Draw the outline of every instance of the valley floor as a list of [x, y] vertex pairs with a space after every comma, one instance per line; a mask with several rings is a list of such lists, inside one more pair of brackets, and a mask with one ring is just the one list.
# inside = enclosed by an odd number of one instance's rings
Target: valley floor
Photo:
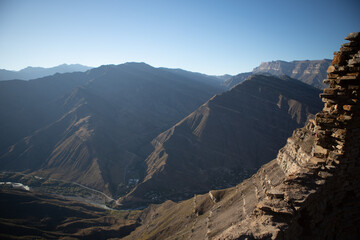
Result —
[[13, 189], [0, 189], [0, 239], [99, 239], [120, 238], [126, 236], [139, 225], [138, 220], [141, 211], [117, 211], [107, 210], [91, 205], [50, 195], [31, 192], [25, 190]]

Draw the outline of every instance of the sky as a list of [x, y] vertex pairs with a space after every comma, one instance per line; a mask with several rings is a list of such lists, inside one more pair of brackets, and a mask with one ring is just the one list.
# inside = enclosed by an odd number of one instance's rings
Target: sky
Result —
[[51, 67], [65, 63], [70, 64], [77, 63], [94, 67], [107, 64], [119, 64], [127, 62], [145, 62], [155, 67], [179, 68], [212, 75], [233, 74], [250, 71], [262, 62], [278, 60], [290, 61], [297, 60], [314, 60], [328, 58], [333, 59], [333, 51], [338, 51], [346, 36], [350, 32], [360, 31], [360, 0], [352, 0], [210, 0], [120, 0], [116, 1], [104, 0], [99, 1], [83, 0], [0, 0], [0, 69], [19, 70], [28, 66]]

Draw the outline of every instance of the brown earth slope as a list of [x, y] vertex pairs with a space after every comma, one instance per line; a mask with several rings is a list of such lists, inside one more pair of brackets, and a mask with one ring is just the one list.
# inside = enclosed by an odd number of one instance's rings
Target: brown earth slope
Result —
[[284, 76], [280, 78], [272, 76], [255, 75], [248, 80], [225, 93], [214, 97], [194, 112], [171, 128], [163, 133], [153, 140], [154, 151], [146, 158], [147, 168], [145, 180], [125, 197], [117, 202], [127, 206], [160, 202], [168, 199], [177, 200], [191, 196], [195, 193], [207, 192], [211, 189], [216, 189], [233, 186], [245, 179], [252, 174], [263, 164], [275, 158], [278, 151], [294, 129], [304, 124], [309, 116], [320, 110], [321, 103], [318, 97], [319, 91], [312, 87], [297, 80]]

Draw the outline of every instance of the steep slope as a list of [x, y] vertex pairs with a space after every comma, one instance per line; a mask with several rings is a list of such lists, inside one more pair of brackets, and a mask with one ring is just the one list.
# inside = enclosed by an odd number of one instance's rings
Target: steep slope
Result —
[[350, 33], [346, 39], [352, 42], [343, 44], [340, 52], [336, 52], [332, 65], [328, 69], [328, 77], [326, 81], [331, 87], [324, 89], [322, 96], [325, 106], [321, 112], [303, 128], [295, 130], [285, 146], [280, 150], [276, 159], [262, 166], [256, 174], [235, 187], [221, 190], [211, 191], [207, 194], [197, 195], [193, 198], [179, 203], [168, 201], [160, 205], [152, 205], [142, 213], [142, 225], [129, 235], [126, 239], [270, 239], [359, 239], [360, 209], [359, 189], [360, 153], [360, 107], [359, 103], [360, 75], [360, 33]]
[[83, 73], [68, 73], [64, 74], [58, 74], [51, 76], [29, 81], [11, 80], [13, 81], [0, 81], [0, 111], [1, 115], [0, 122], [0, 156], [8, 151], [8, 147], [40, 128], [49, 124], [62, 116], [65, 112], [59, 110], [57, 99], [70, 92], [74, 89], [85, 84], [89, 81], [89, 76]]
[[299, 81], [287, 77], [279, 78], [271, 76], [253, 75], [250, 79], [235, 87], [229, 91], [213, 98], [187, 117], [153, 140], [154, 151], [146, 158], [147, 169], [144, 181], [125, 197], [117, 202], [126, 206], [130, 204], [147, 204], [151, 202], [159, 202], [169, 199], [176, 200], [191, 196], [195, 193], [205, 192], [211, 189], [232, 186], [246, 178], [263, 164], [275, 158], [277, 152], [294, 129], [304, 124], [310, 114], [314, 114], [320, 109], [321, 103], [318, 97], [319, 91]]
[[255, 175], [236, 186], [231, 188], [220, 190], [213, 190], [206, 194], [195, 195], [193, 198], [177, 203], [171, 201], [167, 201], [160, 205], [152, 205], [145, 209], [141, 217], [141, 226], [124, 239], [207, 239], [212, 239], [216, 236], [248, 216], [255, 208], [257, 202], [266, 196], [265, 192], [271, 188], [272, 184], [277, 184], [284, 179], [284, 175], [275, 160], [263, 166]]
[[[152, 205], [143, 211], [141, 218], [142, 222], [141, 226], [124, 239], [242, 239], [234, 237], [235, 226], [241, 226], [245, 230], [251, 230], [256, 223], [249, 221], [242, 225], [238, 223], [245, 222], [258, 206], [264, 210], [271, 211], [259, 203], [266, 200], [281, 197], [282, 193], [274, 189], [286, 180], [286, 175], [276, 159], [262, 166], [251, 178], [250, 178], [231, 188], [210, 191], [206, 194], [198, 195], [188, 200], [183, 201], [179, 203], [168, 201], [160, 205]], [[310, 123], [307, 128], [297, 129], [294, 133], [292, 137], [288, 139], [288, 145], [284, 148], [290, 153], [298, 153], [304, 156], [309, 156], [315, 139], [313, 132], [314, 125]], [[259, 236], [269, 239], [265, 233], [259, 231]], [[302, 193], [299, 188], [298, 197]], [[280, 156], [286, 156], [285, 153]], [[281, 218], [281, 209], [279, 214]], [[284, 208], [283, 211], [289, 210]]]
[[[196, 78], [187, 77], [152, 67], [143, 63], [130, 63], [121, 65], [109, 65], [94, 69], [84, 73], [77, 73], [86, 80], [82, 85], [52, 94], [48, 93], [49, 85], [43, 88], [39, 87], [40, 102], [45, 105], [44, 109], [51, 109], [52, 117], [45, 116], [48, 121], [34, 124], [28, 131], [28, 135], [22, 136], [23, 132], [8, 142], [0, 159], [2, 170], [30, 171], [44, 176], [79, 182], [83, 184], [111, 194], [120, 195], [132, 188], [133, 179], [142, 179], [144, 172], [144, 159], [151, 150], [150, 141], [159, 133], [165, 130], [195, 109], [221, 89]], [[30, 107], [16, 105], [15, 115], [9, 114], [9, 118], [16, 118], [21, 122], [23, 109], [30, 112], [32, 104], [32, 95], [25, 98], [20, 97], [19, 103], [27, 100]], [[7, 131], [7, 135], [12, 135], [17, 126], [4, 120], [3, 131]], [[61, 85], [61, 74], [40, 81], [47, 83], [51, 81]], [[5, 103], [12, 102], [8, 99], [16, 99], [16, 85], [13, 92], [4, 98]], [[4, 93], [14, 81], [6, 81], [3, 86]], [[33, 80], [28, 82], [21, 82], [21, 86], [25, 84], [32, 86], [40, 80]], [[4, 104], [4, 113], [9, 105]], [[57, 96], [45, 98], [47, 94]], [[8, 131], [4, 126], [12, 126]]]
[[103, 189], [105, 185], [102, 175], [96, 148], [101, 142], [97, 143], [95, 134], [104, 134], [103, 128], [96, 129], [95, 124], [100, 121], [106, 121], [109, 128], [115, 125], [107, 116], [112, 109], [100, 98], [89, 94], [81, 88], [77, 88], [65, 99], [60, 99], [57, 103], [66, 103], [62, 105], [58, 104], [58, 109], [67, 112], [54, 122], [44, 127], [37, 130], [32, 134], [11, 147], [10, 151], [2, 156], [2, 168], [14, 171], [40, 171], [41, 175], [71, 181], [75, 181], [99, 189]]
[[0, 69], [0, 81], [7, 80], [11, 80], [15, 79], [22, 80], [27, 80], [39, 78], [52, 75], [58, 73], [84, 72], [90, 69], [91, 69], [91, 67], [85, 66], [78, 64], [64, 64], [50, 68], [34, 67], [29, 67], [22, 69], [18, 71], [13, 71], [2, 69]]
[[321, 89], [325, 88], [327, 86], [322, 82], [326, 77], [326, 71], [330, 64], [331, 64], [331, 60], [327, 59], [322, 60], [316, 60], [308, 61], [310, 60], [300, 61], [295, 61], [289, 62], [281, 61], [263, 62], [260, 66], [253, 69], [253, 73], [267, 73], [272, 74], [277, 76], [285, 74], [293, 78], [298, 79], [308, 84]]

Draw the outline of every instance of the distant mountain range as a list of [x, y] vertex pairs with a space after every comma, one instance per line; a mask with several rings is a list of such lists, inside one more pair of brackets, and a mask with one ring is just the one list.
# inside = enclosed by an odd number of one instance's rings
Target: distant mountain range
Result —
[[[278, 61], [264, 62], [258, 67], [254, 68], [252, 72], [241, 73], [234, 76], [228, 74], [217, 76], [209, 76], [204, 74], [191, 72], [180, 69], [174, 69], [162, 68], [160, 69], [170, 71], [185, 75], [189, 74], [196, 75], [200, 78], [204, 77], [208, 79], [211, 77], [213, 82], [219, 83], [217, 80], [223, 81], [223, 86], [229, 89], [245, 80], [250, 76], [258, 73], [275, 75], [276, 76], [286, 75], [304, 82], [317, 88], [323, 89], [326, 85], [322, 82], [326, 77], [326, 71], [332, 61], [328, 59], [323, 60], [313, 60], [295, 61], [289, 62], [277, 60]], [[0, 69], [0, 80], [11, 80], [15, 79], [22, 80], [27, 80], [39, 78], [52, 75], [56, 73], [84, 72], [92, 68], [90, 67], [78, 64], [64, 64], [50, 68], [34, 67], [30, 67], [17, 71], [11, 71], [3, 69]]]
[[90, 67], [78, 64], [63, 64], [61, 65], [49, 68], [37, 67], [29, 67], [22, 69], [18, 71], [13, 71], [2, 69], [0, 69], [0, 81], [3, 80], [11, 80], [15, 79], [22, 80], [27, 80], [39, 78], [55, 74], [56, 73], [61, 73], [80, 72], [84, 72], [92, 68]]
[[294, 61], [290, 62], [282, 61], [263, 62], [259, 67], [254, 68], [252, 72], [245, 73], [241, 73], [235, 76], [225, 79], [225, 86], [230, 88], [240, 83], [248, 78], [252, 74], [264, 73], [273, 75], [277, 76], [286, 75], [292, 78], [297, 79], [305, 83], [320, 89], [326, 88], [326, 84], [323, 83], [323, 81], [326, 77], [326, 69], [331, 65], [331, 60], [327, 59], [322, 60], [314, 60]]

